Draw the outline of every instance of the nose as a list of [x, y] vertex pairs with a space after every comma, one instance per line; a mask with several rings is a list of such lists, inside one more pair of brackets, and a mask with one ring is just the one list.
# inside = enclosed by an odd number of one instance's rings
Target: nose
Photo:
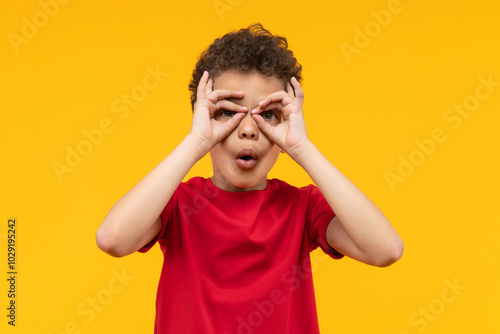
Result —
[[250, 139], [257, 140], [259, 135], [259, 129], [255, 121], [251, 115], [250, 110], [240, 123], [238, 127], [238, 136], [242, 139]]

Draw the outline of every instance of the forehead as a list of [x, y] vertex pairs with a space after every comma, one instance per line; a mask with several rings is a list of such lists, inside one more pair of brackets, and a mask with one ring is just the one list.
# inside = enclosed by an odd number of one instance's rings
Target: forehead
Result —
[[256, 71], [245, 72], [231, 71], [226, 71], [215, 77], [213, 89], [223, 89], [244, 91], [245, 95], [244, 99], [261, 99], [270, 94], [284, 89], [284, 83], [280, 80], [273, 76], [268, 76]]

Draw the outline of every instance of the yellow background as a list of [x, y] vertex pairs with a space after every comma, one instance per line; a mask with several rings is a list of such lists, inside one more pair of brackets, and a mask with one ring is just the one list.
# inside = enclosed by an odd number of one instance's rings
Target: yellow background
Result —
[[[153, 333], [155, 292], [163, 259], [158, 245], [148, 253], [116, 259], [97, 249], [94, 234], [112, 204], [162, 160], [189, 131], [191, 114], [187, 86], [197, 57], [214, 39], [229, 31], [260, 21], [274, 33], [284, 35], [304, 69], [305, 113], [309, 136], [322, 152], [381, 208], [406, 242], [403, 259], [389, 268], [374, 268], [349, 259], [320, 261], [314, 274], [321, 333], [499, 333], [499, 214], [499, 129], [500, 86], [493, 92], [455, 129], [443, 118], [447, 110], [473, 96], [482, 76], [500, 82], [500, 4], [492, 0], [460, 1], [401, 0], [396, 14], [378, 30], [372, 11], [388, 10], [392, 1], [263, 1], [259, 0], [183, 1], [71, 1], [56, 8], [45, 23], [40, 2], [23, 0], [0, 3], [1, 151], [1, 275], [0, 285], [1, 333]], [[97, 128], [103, 119], [110, 119], [114, 127], [71, 172], [64, 173], [60, 182], [53, 168], [53, 162], [65, 163], [67, 146], [74, 149], [86, 138], [81, 131]], [[7, 326], [7, 219], [17, 218], [17, 279], [17, 327]], [[398, 173], [399, 156], [407, 159], [418, 148], [414, 140], [429, 139], [434, 128], [441, 128], [447, 136], [404, 181], [390, 187], [385, 172]], [[123, 120], [111, 109], [112, 102], [141, 85], [149, 66], [169, 73]], [[300, 187], [311, 182], [307, 174], [288, 157], [282, 156], [270, 174]], [[372, 28], [369, 43], [347, 58], [340, 49], [343, 42], [355, 47], [357, 29]], [[11, 41], [13, 34], [21, 36], [26, 20], [33, 23], [34, 15], [40, 26], [34, 35], [15, 47]], [[211, 164], [208, 155], [189, 172], [186, 179], [196, 175], [211, 176]], [[85, 304], [98, 296], [108, 298], [90, 320], [91, 307]], [[121, 286], [114, 278], [114, 273], [124, 271], [130, 278]], [[454, 296], [446, 285], [457, 281], [464, 288]], [[225, 11], [218, 13], [214, 5], [226, 4]], [[432, 308], [429, 319], [419, 314]]]

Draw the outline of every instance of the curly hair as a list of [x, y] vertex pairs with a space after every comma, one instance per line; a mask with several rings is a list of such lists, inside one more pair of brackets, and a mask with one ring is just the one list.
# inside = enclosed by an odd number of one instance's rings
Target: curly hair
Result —
[[302, 66], [298, 63], [291, 50], [288, 49], [288, 43], [286, 38], [278, 35], [273, 35], [259, 23], [253, 23], [245, 29], [228, 33], [222, 37], [215, 40], [200, 56], [193, 71], [189, 85], [189, 89], [191, 94], [191, 105], [193, 109], [196, 101], [196, 95], [197, 87], [202, 76], [205, 70], [209, 72], [210, 77], [214, 78], [226, 71], [233, 70], [244, 72], [255, 70], [265, 75], [272, 76], [283, 81], [283, 83], [290, 82], [291, 77], [295, 76], [299, 83], [302, 79], [301, 74]]

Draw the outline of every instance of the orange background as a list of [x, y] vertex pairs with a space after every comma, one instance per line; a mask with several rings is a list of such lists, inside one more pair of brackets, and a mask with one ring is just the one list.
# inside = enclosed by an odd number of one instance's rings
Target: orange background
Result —
[[[161, 161], [189, 132], [191, 116], [187, 86], [197, 57], [216, 37], [258, 21], [274, 33], [284, 35], [304, 69], [305, 114], [309, 135], [325, 156], [371, 198], [388, 217], [406, 242], [402, 260], [387, 269], [374, 268], [351, 260], [319, 260], [314, 275], [321, 333], [500, 333], [498, 318], [499, 276], [497, 268], [499, 225], [499, 175], [500, 39], [499, 2], [482, 0], [472, 2], [442, 1], [272, 1], [248, 0], [192, 1], [77, 1], [33, 0], [0, 3], [1, 151], [1, 218], [0, 235], [3, 278], [0, 282], [3, 333], [153, 333], [155, 292], [163, 259], [158, 246], [148, 253], [116, 259], [98, 250], [94, 234], [111, 205]], [[16, 217], [17, 277], [17, 326], [7, 326], [7, 219]], [[288, 157], [282, 156], [270, 174], [300, 187], [311, 182], [307, 174]], [[207, 155], [185, 176], [211, 176], [211, 164]], [[150, 90], [142, 88], [149, 69], [165, 72], [156, 83], [148, 80]], [[83, 152], [79, 158], [67, 161], [70, 150]], [[129, 106], [122, 101], [123, 94], [137, 97]], [[96, 135], [92, 144], [84, 133]], [[313, 258], [324, 259], [314, 251]]]

